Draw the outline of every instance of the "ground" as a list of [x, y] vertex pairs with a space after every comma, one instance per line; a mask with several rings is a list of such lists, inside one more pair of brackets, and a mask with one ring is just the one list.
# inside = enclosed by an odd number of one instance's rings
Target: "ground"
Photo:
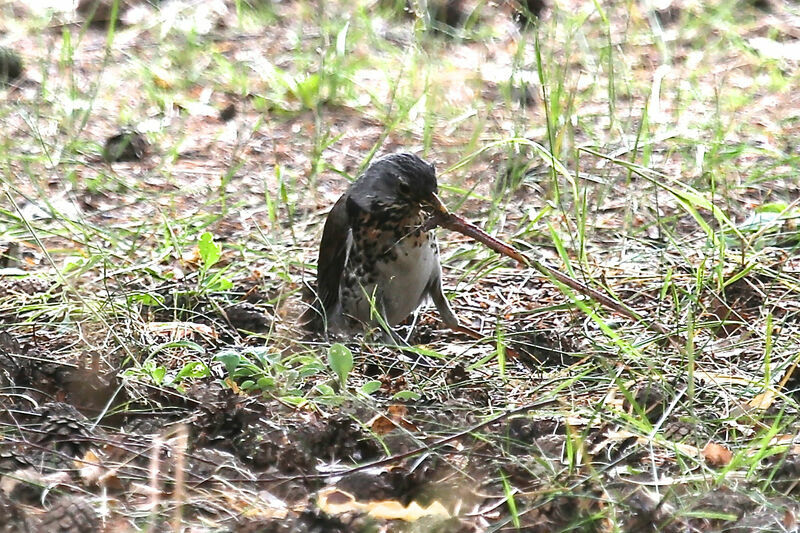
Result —
[[[0, 3], [0, 122], [5, 133], [0, 151], [0, 531], [439, 532], [527, 531], [798, 531], [799, 268], [797, 250], [800, 6], [786, 2], [548, 2], [535, 18], [520, 17], [518, 4], [479, 2], [303, 1], [123, 1], [105, 11], [42, 1]], [[440, 194], [449, 208], [535, 259], [612, 298], [613, 307], [452, 231], [439, 229], [446, 292], [461, 321], [486, 336], [478, 341], [444, 329], [431, 307], [402, 328], [410, 347], [387, 346], [376, 331], [338, 340], [305, 330], [298, 322], [314, 282], [318, 245], [326, 212], [374, 156], [401, 150], [416, 152], [437, 166]]]

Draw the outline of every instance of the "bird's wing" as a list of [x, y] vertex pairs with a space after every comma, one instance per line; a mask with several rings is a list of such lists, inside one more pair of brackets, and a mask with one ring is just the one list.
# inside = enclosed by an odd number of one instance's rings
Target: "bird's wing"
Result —
[[346, 206], [348, 194], [344, 193], [338, 200], [328, 215], [324, 226], [318, 260], [317, 285], [318, 297], [325, 311], [328, 312], [333, 309], [339, 298], [339, 285], [342, 276], [347, 255], [347, 242], [350, 229], [350, 222]]

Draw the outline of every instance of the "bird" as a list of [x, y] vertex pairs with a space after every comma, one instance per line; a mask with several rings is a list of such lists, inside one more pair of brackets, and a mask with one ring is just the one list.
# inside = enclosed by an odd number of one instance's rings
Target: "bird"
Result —
[[392, 153], [375, 160], [336, 202], [326, 218], [318, 255], [316, 300], [310, 310], [314, 322], [327, 332], [348, 333], [359, 329], [388, 326], [390, 336], [395, 340], [400, 339], [394, 329], [428, 300], [432, 300], [445, 325], [456, 330], [460, 329], [459, 322], [443, 290], [439, 248], [434, 230], [423, 226], [431, 213], [448, 214], [439, 196], [435, 167], [413, 153]]

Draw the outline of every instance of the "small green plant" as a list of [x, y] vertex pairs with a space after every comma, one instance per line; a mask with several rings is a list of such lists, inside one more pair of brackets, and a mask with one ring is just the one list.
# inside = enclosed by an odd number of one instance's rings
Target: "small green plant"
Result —
[[339, 385], [342, 390], [345, 389], [348, 376], [353, 368], [353, 355], [350, 349], [344, 345], [339, 343], [334, 343], [328, 350], [328, 363], [330, 367], [338, 377], [339, 381]]
[[210, 376], [210, 371], [207, 365], [201, 361], [197, 360], [190, 361], [185, 364], [173, 376], [169, 371], [166, 366], [158, 364], [154, 357], [145, 361], [141, 366], [126, 370], [123, 375], [128, 378], [150, 381], [157, 386], [164, 387], [171, 387], [183, 392], [184, 388], [183, 384], [188, 379], [203, 379]]
[[305, 355], [293, 357], [289, 359], [283, 359], [280, 353], [275, 351], [268, 347], [243, 349], [229, 349], [217, 354], [214, 359], [224, 365], [230, 379], [238, 384], [239, 388], [247, 392], [269, 391], [285, 399], [292, 397], [300, 399], [304, 398], [304, 392], [301, 388], [307, 379], [318, 374], [323, 371], [323, 366], [316, 357]]
[[201, 261], [197, 287], [198, 292], [215, 292], [229, 290], [233, 285], [230, 279], [223, 276], [225, 269], [219, 271], [211, 276], [210, 269], [220, 260], [222, 253], [222, 246], [215, 242], [210, 232], [205, 232], [201, 236], [198, 246]]
[[142, 379], [146, 379], [151, 381], [158, 386], [162, 386], [166, 378], [167, 369], [164, 365], [159, 365], [152, 359], [148, 359], [139, 367], [126, 370], [123, 375], [127, 378]]
[[[736, 235], [731, 232], [726, 232], [726, 242], [730, 247], [740, 246], [744, 248], [762, 249], [768, 246], [777, 246], [796, 245], [798, 241], [797, 221], [798, 215], [797, 206], [798, 202], [796, 201], [790, 204], [785, 202], [768, 203], [757, 207], [738, 227], [740, 234]], [[745, 236], [744, 242], [738, 237]]]

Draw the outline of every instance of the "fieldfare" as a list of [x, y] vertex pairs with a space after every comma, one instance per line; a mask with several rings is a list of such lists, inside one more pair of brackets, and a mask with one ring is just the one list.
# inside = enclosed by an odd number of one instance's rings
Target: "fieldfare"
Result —
[[[443, 292], [438, 244], [434, 232], [423, 226], [430, 213], [448, 214], [438, 195], [435, 168], [412, 153], [386, 155], [372, 163], [358, 180], [341, 196], [327, 216], [319, 252], [317, 279], [317, 298], [314, 307], [318, 325], [335, 332], [351, 332], [360, 326], [375, 326], [383, 322], [391, 328], [402, 322], [430, 297], [446, 325], [457, 330], [462, 329]], [[398, 335], [392, 330], [391, 335], [398, 341]]]

